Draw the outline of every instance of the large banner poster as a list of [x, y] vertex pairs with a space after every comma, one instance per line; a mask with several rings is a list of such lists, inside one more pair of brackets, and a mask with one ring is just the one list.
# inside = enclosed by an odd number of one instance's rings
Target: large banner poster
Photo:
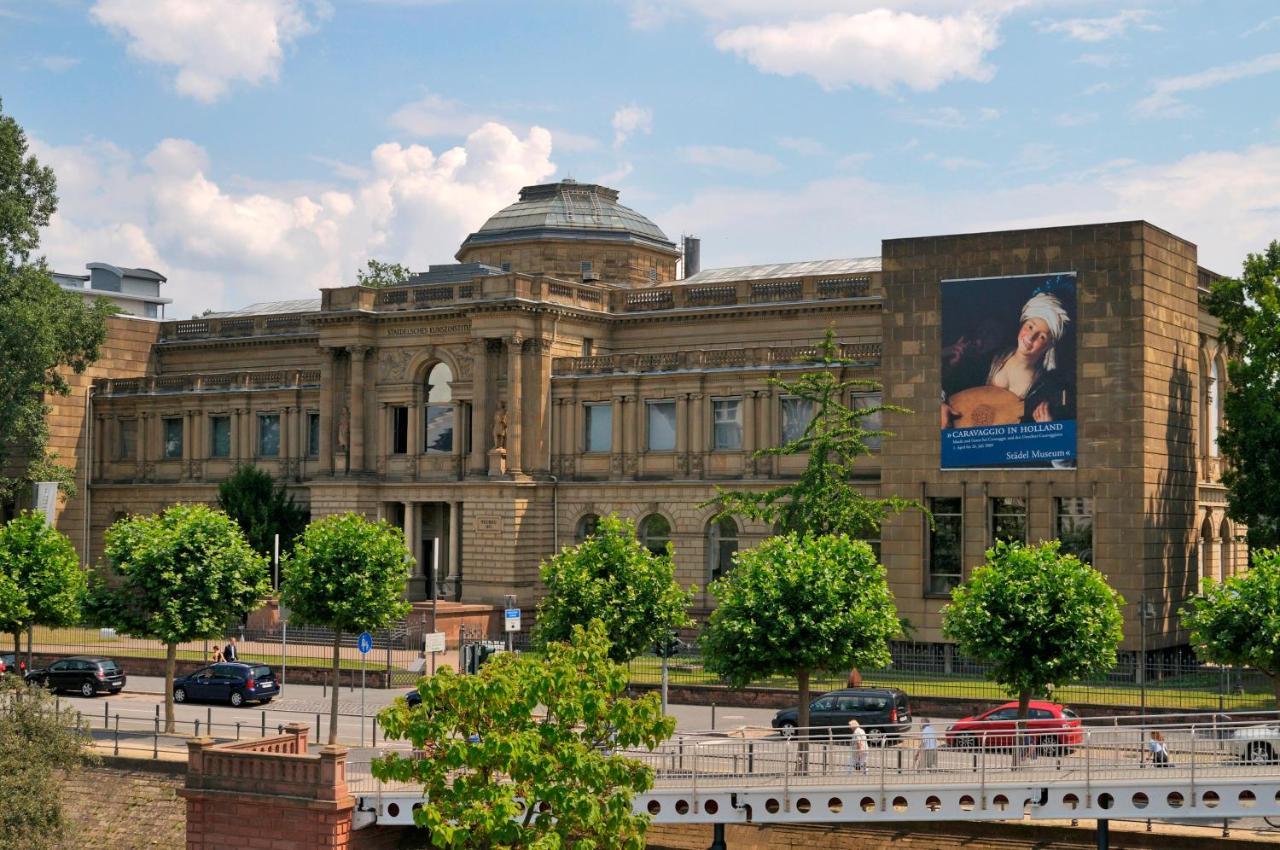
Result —
[[1076, 464], [1076, 343], [1077, 311], [1075, 272], [1043, 275], [945, 280], [941, 281], [941, 469], [1007, 468], [1074, 468]]

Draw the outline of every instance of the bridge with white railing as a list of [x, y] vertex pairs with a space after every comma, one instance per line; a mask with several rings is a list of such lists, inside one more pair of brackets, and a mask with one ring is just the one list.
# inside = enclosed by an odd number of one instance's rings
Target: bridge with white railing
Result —
[[[931, 739], [940, 746], [931, 755], [920, 731], [875, 741], [859, 758], [845, 729], [815, 728], [784, 736], [774, 730], [745, 727], [727, 731], [678, 734], [652, 751], [622, 751], [654, 769], [655, 787], [635, 798], [634, 807], [657, 823], [877, 823], [942, 820], [954, 821], [1110, 819], [1229, 819], [1280, 815], [1280, 718], [1272, 715], [1260, 722], [1229, 722], [1209, 716], [1094, 719], [1076, 731], [1033, 729], [1021, 733], [988, 731], [947, 742], [943, 725]], [[358, 798], [357, 825], [410, 825], [423, 798], [419, 787], [380, 783], [371, 776], [368, 764], [352, 763], [348, 773], [351, 793]], [[1150, 746], [1154, 732], [1162, 736], [1168, 762], [1154, 763]]]

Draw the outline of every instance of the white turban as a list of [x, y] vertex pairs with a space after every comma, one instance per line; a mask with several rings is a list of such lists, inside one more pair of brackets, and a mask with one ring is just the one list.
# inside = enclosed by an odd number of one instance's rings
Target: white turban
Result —
[[1043, 358], [1044, 367], [1047, 372], [1057, 367], [1053, 348], [1061, 338], [1070, 319], [1067, 311], [1058, 298], [1048, 292], [1035, 295], [1025, 303], [1021, 313], [1021, 323], [1033, 318], [1044, 320], [1051, 338], [1051, 342]]

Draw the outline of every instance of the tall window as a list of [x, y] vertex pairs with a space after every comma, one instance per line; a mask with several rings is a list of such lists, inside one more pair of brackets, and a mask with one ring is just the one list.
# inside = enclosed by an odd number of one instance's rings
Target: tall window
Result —
[[409, 438], [408, 420], [409, 407], [395, 406], [390, 409], [392, 419], [391, 424], [392, 430], [391, 449], [392, 453], [402, 455], [408, 453], [408, 442]]
[[167, 459], [181, 459], [183, 455], [183, 419], [176, 417], [162, 419], [163, 439], [163, 456]]
[[453, 404], [451, 385], [453, 377], [450, 367], [444, 363], [438, 363], [429, 371], [426, 387], [425, 452], [430, 453], [445, 454], [452, 453], [453, 449], [455, 418], [455, 408]]
[[278, 414], [260, 414], [258, 418], [259, 426], [258, 457], [278, 457], [280, 453], [280, 418]]
[[963, 500], [959, 498], [930, 498], [929, 507], [934, 519], [934, 526], [929, 535], [928, 568], [928, 593], [936, 595], [949, 594], [962, 580], [962, 556]]
[[712, 399], [713, 415], [713, 449], [718, 450], [740, 450], [742, 446], [742, 406], [740, 398]]
[[231, 456], [231, 424], [229, 416], [211, 416], [210, 421], [210, 456], [214, 458], [226, 458]]
[[314, 457], [318, 457], [320, 453], [320, 414], [315, 412], [308, 413], [308, 456]]
[[666, 554], [669, 545], [671, 531], [669, 521], [660, 514], [650, 514], [641, 521], [639, 528], [639, 537], [642, 544], [655, 554]]
[[792, 397], [783, 397], [781, 401], [782, 431], [782, 441], [784, 445], [802, 437], [814, 415], [814, 405], [811, 400]]
[[674, 401], [664, 401], [646, 401], [648, 426], [648, 451], [674, 451], [676, 442], [676, 406]]
[[993, 497], [990, 501], [991, 529], [991, 540], [993, 544], [998, 541], [1025, 543], [1027, 538], [1027, 507], [1025, 498], [1009, 497]]
[[1206, 416], [1207, 420], [1207, 439], [1209, 456], [1217, 457], [1219, 452], [1218, 445], [1220, 418], [1220, 376], [1216, 358], [1211, 364], [1211, 369], [1208, 383]]
[[118, 455], [120, 459], [136, 459], [137, 445], [137, 419], [123, 419], [118, 421], [119, 427], [119, 434]]
[[575, 542], [582, 543], [589, 537], [595, 534], [599, 524], [600, 518], [597, 514], [592, 513], [588, 513], [581, 518], [578, 522], [575, 529]]
[[1060, 553], [1075, 556], [1085, 563], [1093, 563], [1092, 539], [1093, 535], [1093, 500], [1088, 497], [1057, 498], [1056, 523], [1056, 536], [1061, 542]]
[[713, 519], [707, 525], [705, 537], [709, 577], [712, 582], [726, 574], [733, 564], [733, 556], [738, 550], [739, 531], [736, 523], [732, 518], [724, 517], [717, 520]]
[[[863, 393], [855, 394], [852, 398], [852, 410], [864, 410], [881, 406], [883, 402], [882, 393]], [[882, 427], [882, 415], [880, 411], [863, 417], [860, 421], [861, 427], [869, 431], [879, 431]], [[867, 438], [866, 445], [873, 451], [879, 451], [881, 447], [882, 437], [876, 436]]]
[[611, 451], [612, 445], [612, 405], [609, 401], [602, 403], [589, 403], [584, 405], [585, 423], [585, 434], [586, 452], [595, 453], [602, 453]]

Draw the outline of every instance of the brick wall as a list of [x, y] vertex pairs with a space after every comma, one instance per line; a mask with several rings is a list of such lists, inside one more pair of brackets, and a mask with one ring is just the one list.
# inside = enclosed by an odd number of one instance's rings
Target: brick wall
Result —
[[101, 847], [116, 850], [166, 850], [183, 847], [185, 842], [185, 806], [177, 793], [184, 781], [186, 763], [106, 759], [98, 766], [84, 769], [66, 778], [63, 787], [64, 814], [71, 825], [70, 837], [63, 845], [67, 848]]

